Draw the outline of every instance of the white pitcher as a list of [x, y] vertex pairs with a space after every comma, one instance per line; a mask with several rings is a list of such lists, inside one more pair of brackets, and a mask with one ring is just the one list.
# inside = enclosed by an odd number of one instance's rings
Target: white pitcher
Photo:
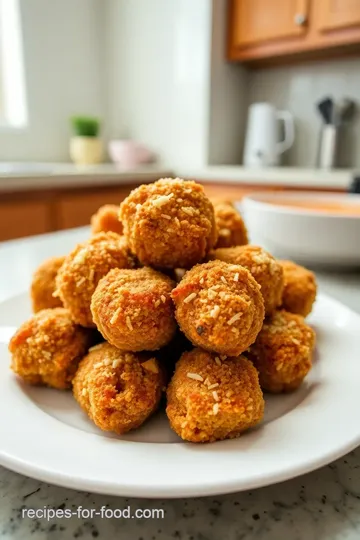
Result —
[[[249, 107], [246, 138], [245, 142], [243, 162], [245, 166], [254, 167], [260, 167], [275, 166], [279, 164], [281, 154], [292, 146], [294, 142], [294, 121], [291, 113], [284, 110], [278, 110], [270, 103], [262, 102], [264, 103], [254, 103]], [[279, 142], [279, 129], [280, 125], [279, 121], [283, 121], [284, 125], [284, 140]]]

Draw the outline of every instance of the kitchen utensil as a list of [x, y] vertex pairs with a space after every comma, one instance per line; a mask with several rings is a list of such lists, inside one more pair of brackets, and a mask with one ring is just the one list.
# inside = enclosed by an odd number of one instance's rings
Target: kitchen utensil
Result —
[[325, 124], [330, 124], [333, 116], [333, 100], [329, 97], [322, 99], [317, 105], [317, 107], [323, 120]]
[[349, 192], [352, 193], [360, 194], [360, 176], [355, 176], [352, 181], [350, 188], [349, 187]]
[[339, 118], [341, 123], [347, 122], [351, 120], [353, 117], [355, 113], [356, 105], [354, 101], [348, 98], [343, 98], [339, 103]]
[[[339, 101], [334, 100], [330, 97], [326, 97], [317, 104], [317, 107], [323, 120], [323, 124], [320, 133], [318, 149], [316, 160], [317, 167], [325, 169], [330, 169], [336, 167], [339, 163], [340, 154], [339, 143], [343, 142], [346, 135], [340, 128], [346, 123], [350, 121], [354, 114], [355, 110], [355, 102], [348, 98], [343, 98]], [[339, 134], [341, 134], [341, 141]]]
[[333, 168], [335, 165], [337, 154], [337, 127], [339, 123], [339, 110], [338, 105], [331, 97], [326, 97], [320, 101], [317, 105], [319, 111], [323, 122], [319, 138], [318, 149], [316, 159], [316, 166], [320, 168], [327, 169]]
[[[268, 193], [250, 195], [243, 200], [242, 206], [251, 242], [263, 246], [276, 256], [283, 258], [289, 258], [305, 264], [356, 267], [360, 267], [360, 195], [350, 194], [325, 194], [309, 192], [277, 193]], [[334, 211], [344, 204], [344, 212]], [[299, 204], [303, 201], [303, 207]]]
[[[250, 106], [248, 115], [247, 130], [243, 161], [245, 166], [256, 167], [275, 166], [279, 164], [280, 155], [291, 147], [294, 141], [294, 124], [293, 117], [290, 112], [283, 110], [277, 110], [274, 106], [269, 103], [255, 103]], [[282, 121], [284, 126], [284, 140], [279, 142], [279, 132], [280, 122], [278, 121]]]
[[291, 394], [275, 395], [265, 394], [265, 417], [260, 425], [236, 439], [198, 445], [181, 441], [170, 428], [163, 409], [146, 422], [141, 428], [122, 436], [100, 431], [82, 411], [69, 392], [26, 385], [9, 370], [10, 361], [7, 343], [17, 326], [31, 315], [27, 294], [22, 294], [0, 303], [0, 464], [22, 474], [46, 482], [94, 493], [103, 493], [120, 496], [156, 498], [202, 496], [246, 490], [286, 480], [318, 468], [353, 450], [360, 442], [360, 426], [356, 411], [360, 409], [359, 381], [360, 317], [342, 304], [322, 294], [318, 295], [313, 311], [308, 320], [319, 336], [313, 367], [300, 388]]

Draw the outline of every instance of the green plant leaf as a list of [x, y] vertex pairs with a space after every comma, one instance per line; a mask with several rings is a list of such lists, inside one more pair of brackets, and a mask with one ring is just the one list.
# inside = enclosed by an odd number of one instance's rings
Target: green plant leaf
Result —
[[100, 129], [100, 121], [98, 118], [85, 116], [74, 116], [70, 118], [71, 123], [75, 136], [93, 137], [97, 137], [99, 133]]

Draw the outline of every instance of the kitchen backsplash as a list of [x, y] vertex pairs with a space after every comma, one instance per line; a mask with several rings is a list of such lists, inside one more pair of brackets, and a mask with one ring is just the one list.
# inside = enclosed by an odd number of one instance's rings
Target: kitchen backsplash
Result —
[[[261, 101], [267, 101], [272, 103], [280, 109], [286, 109], [292, 112], [295, 118], [296, 132], [295, 144], [284, 156], [283, 163], [287, 165], [306, 167], [314, 166], [316, 159], [321, 121], [315, 104], [325, 96], [329, 95], [339, 99], [346, 96], [355, 100], [360, 108], [360, 58], [331, 61], [317, 62], [252, 71], [248, 72], [248, 104]], [[340, 139], [339, 166], [350, 167], [360, 167], [360, 113], [358, 112], [351, 121], [342, 131]]]

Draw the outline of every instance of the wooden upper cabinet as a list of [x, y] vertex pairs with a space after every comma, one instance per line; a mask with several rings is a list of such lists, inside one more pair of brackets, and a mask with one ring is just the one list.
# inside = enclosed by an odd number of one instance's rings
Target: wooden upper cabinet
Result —
[[321, 31], [329, 31], [352, 27], [356, 26], [360, 26], [360, 0], [316, 0], [319, 4], [319, 22], [318, 26]]
[[233, 0], [232, 23], [232, 28], [233, 34], [232, 39], [235, 46], [239, 48], [272, 40], [276, 40], [305, 34], [308, 15], [308, 0]]
[[360, 0], [229, 0], [228, 55], [228, 59], [240, 61], [259, 66], [294, 61], [298, 59], [332, 58], [349, 54], [360, 53]]

